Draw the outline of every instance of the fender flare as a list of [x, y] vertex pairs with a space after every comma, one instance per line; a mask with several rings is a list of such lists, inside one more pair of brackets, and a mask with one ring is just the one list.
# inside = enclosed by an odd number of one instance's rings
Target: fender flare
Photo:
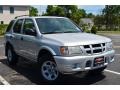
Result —
[[[42, 50], [46, 50], [50, 52], [53, 56], [56, 55], [55, 51], [51, 48], [47, 46], [42, 46], [41, 48], [40, 46], [39, 52]], [[38, 54], [39, 54], [39, 53], [38, 52]]]

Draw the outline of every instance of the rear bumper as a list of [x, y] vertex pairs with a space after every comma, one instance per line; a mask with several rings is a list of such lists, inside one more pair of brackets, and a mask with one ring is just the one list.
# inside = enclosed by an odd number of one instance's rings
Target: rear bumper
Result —
[[[84, 56], [80, 56], [66, 57], [58, 56], [54, 56], [54, 58], [57, 64], [59, 71], [63, 73], [75, 73], [80, 71], [84, 71], [91, 70], [107, 66], [108, 64], [114, 61], [114, 55], [115, 51], [113, 50], [111, 51], [110, 51], [100, 54], [94, 55]], [[104, 61], [105, 60], [104, 64], [98, 66], [94, 66], [94, 62], [95, 58], [97, 58], [98, 57], [104, 57]], [[89, 63], [88, 62], [92, 62], [91, 63], [90, 65], [85, 65]]]

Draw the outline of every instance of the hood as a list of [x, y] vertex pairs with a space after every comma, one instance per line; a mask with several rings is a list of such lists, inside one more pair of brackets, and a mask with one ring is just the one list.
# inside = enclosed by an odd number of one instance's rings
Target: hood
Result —
[[44, 34], [43, 37], [48, 39], [52, 41], [50, 42], [55, 42], [53, 43], [57, 42], [56, 43], [58, 42], [65, 46], [69, 46], [82, 45], [87, 45], [91, 44], [104, 43], [112, 41], [111, 40], [111, 39], [101, 36], [92, 34], [84, 33], [60, 33], [58, 34]]

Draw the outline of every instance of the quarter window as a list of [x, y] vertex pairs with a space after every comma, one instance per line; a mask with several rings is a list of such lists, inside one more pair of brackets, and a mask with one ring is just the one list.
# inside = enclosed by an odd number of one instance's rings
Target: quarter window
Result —
[[23, 19], [19, 19], [19, 21], [18, 19], [13, 28], [13, 32], [16, 33], [20, 33], [21, 32], [22, 22], [23, 24]]

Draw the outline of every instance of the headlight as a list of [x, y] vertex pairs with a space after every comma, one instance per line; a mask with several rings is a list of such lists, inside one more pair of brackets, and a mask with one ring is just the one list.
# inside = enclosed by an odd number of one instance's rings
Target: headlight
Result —
[[66, 46], [62, 46], [61, 48], [60, 46], [60, 51], [61, 55], [70, 55], [68, 56], [73, 55], [81, 55], [83, 52], [80, 47], [81, 46], [72, 46], [68, 47]]
[[106, 42], [106, 50], [109, 51], [113, 49], [113, 47], [112, 42], [108, 42], [107, 44]]

